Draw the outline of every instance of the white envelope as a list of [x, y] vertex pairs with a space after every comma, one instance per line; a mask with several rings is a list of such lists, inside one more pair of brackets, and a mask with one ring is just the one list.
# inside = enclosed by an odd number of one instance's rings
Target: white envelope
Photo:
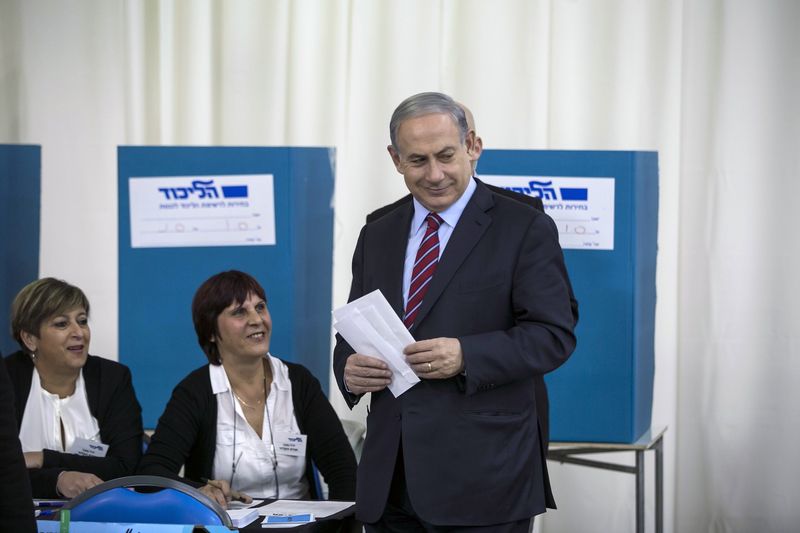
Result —
[[415, 340], [379, 290], [376, 290], [333, 311], [334, 327], [345, 339], [356, 352], [379, 358], [386, 362], [392, 372], [392, 380], [388, 388], [396, 398], [417, 383], [419, 379], [405, 360], [403, 348]]

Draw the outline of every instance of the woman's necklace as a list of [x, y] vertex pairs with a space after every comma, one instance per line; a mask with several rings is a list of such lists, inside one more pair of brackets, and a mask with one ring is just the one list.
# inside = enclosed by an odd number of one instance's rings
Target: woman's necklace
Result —
[[264, 364], [264, 377], [262, 394], [262, 398], [255, 400], [255, 405], [251, 405], [242, 399], [235, 390], [231, 384], [231, 388], [234, 395], [243, 407], [253, 410], [259, 409], [259, 406], [263, 404], [266, 396], [266, 389], [267, 381], [266, 368]]
[[263, 404], [263, 400], [260, 399], [255, 401], [255, 405], [251, 405], [246, 402], [234, 391], [234, 395], [241, 404], [244, 407], [250, 409], [257, 409], [259, 405]]

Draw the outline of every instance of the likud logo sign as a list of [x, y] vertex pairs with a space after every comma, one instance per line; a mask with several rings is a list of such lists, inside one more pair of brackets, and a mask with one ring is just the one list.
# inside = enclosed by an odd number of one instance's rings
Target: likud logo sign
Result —
[[194, 196], [197, 199], [205, 199], [220, 198], [220, 189], [223, 198], [248, 198], [248, 185], [238, 185], [216, 186], [214, 179], [204, 180], [197, 179], [192, 181], [189, 187], [162, 187], [158, 188], [159, 192], [163, 193], [165, 199], [184, 200]]
[[614, 250], [614, 177], [543, 177], [496, 175], [480, 175], [483, 181], [518, 193], [541, 198], [545, 211], [555, 221], [559, 231], [560, 245], [565, 249]]
[[131, 236], [131, 247], [247, 246], [275, 244], [275, 223], [273, 177], [269, 174], [259, 175], [243, 175], [159, 177], [134, 177], [129, 179]]

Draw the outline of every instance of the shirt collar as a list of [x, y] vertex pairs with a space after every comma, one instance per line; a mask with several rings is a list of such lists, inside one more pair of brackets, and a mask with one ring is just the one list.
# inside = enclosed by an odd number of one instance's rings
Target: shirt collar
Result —
[[51, 393], [42, 387], [41, 386], [41, 378], [37, 368], [34, 365], [32, 379], [32, 390], [37, 388], [43, 397], [54, 403], [64, 405], [70, 402], [74, 398], [86, 395], [82, 368], [80, 370], [76, 382], [73, 394], [72, 394], [61, 399], [58, 394]]
[[[474, 177], [470, 179], [466, 189], [459, 199], [446, 209], [438, 214], [452, 229], [455, 226], [477, 187]], [[426, 208], [415, 198], [413, 198], [414, 214], [412, 221], [412, 227], [414, 232], [418, 231], [430, 211]]]
[[[280, 390], [289, 390], [290, 384], [288, 373], [288, 368], [269, 353], [265, 356], [270, 364], [273, 378], [272, 383]], [[212, 393], [216, 395], [231, 390], [230, 383], [223, 366], [210, 364], [209, 367], [209, 374], [211, 383]]]

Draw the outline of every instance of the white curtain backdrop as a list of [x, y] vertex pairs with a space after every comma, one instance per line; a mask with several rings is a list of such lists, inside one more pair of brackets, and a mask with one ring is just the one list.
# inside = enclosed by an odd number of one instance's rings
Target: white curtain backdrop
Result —
[[[92, 302], [93, 352], [116, 359], [118, 332], [117, 296], [116, 149], [118, 145], [312, 145], [337, 147], [332, 307], [347, 301], [350, 257], [365, 214], [407, 192], [386, 154], [389, 115], [404, 97], [423, 90], [445, 91], [472, 108], [486, 148], [658, 150], [660, 163], [660, 193], [654, 427], [666, 426], [666, 532], [790, 532], [800, 527], [800, 472], [795, 447], [800, 437], [800, 313], [800, 253], [793, 214], [800, 189], [800, 4], [795, 0], [264, 0], [125, 1], [121, 0], [0, 0], [0, 142], [42, 144], [42, 199], [41, 274], [64, 278], [84, 288]], [[551, 463], [551, 475], [560, 508], [537, 520], [541, 532], [633, 531], [634, 487], [632, 475]], [[363, 420], [363, 410], [349, 413], [333, 387], [331, 399], [342, 416]], [[653, 531], [653, 493], [648, 488], [648, 531]], [[632, 463], [624, 453], [614, 460]]]

